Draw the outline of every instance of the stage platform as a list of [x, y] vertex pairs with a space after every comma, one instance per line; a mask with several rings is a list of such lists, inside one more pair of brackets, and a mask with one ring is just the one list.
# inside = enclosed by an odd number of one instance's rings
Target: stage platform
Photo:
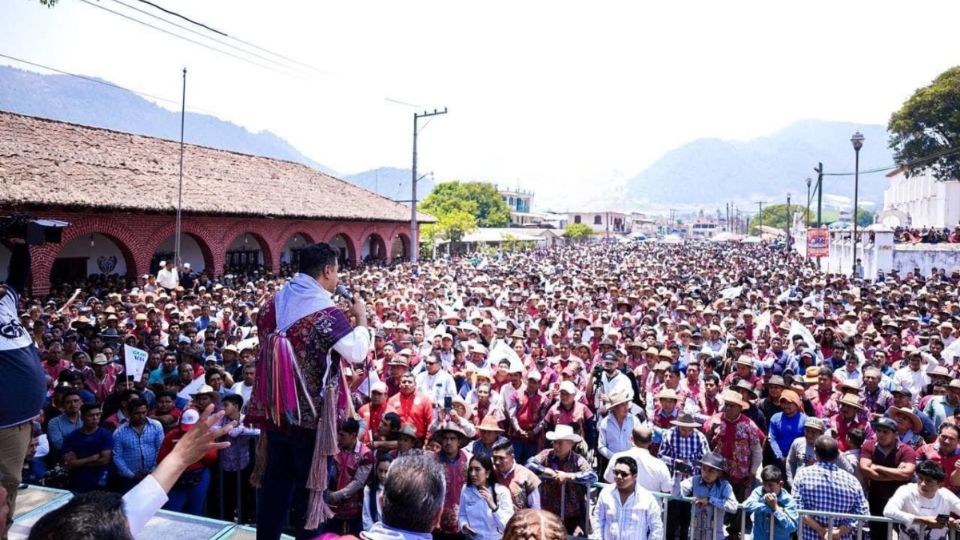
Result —
[[[255, 539], [256, 531], [254, 527], [241, 526], [231, 522], [222, 521], [162, 510], [151, 519], [138, 537], [147, 540], [169, 540], [173, 537], [177, 540], [240, 540]], [[32, 485], [18, 491], [17, 508], [13, 525], [8, 535], [10, 540], [22, 540], [28, 537], [31, 526], [45, 514], [65, 504], [73, 495], [68, 491]], [[284, 536], [283, 538], [292, 540], [292, 537]]]

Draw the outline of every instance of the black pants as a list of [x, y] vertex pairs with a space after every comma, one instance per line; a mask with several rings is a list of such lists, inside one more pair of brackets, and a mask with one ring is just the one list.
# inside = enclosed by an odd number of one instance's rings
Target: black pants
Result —
[[[753, 478], [736, 483], [730, 482], [734, 495], [738, 502], [742, 503], [749, 496], [753, 483]], [[733, 514], [728, 514], [727, 523], [728, 537], [736, 539], [741, 532], [742, 509]], [[752, 520], [748, 514], [744, 523], [746, 530], [750, 532]]]
[[[875, 516], [883, 516], [883, 511], [886, 504], [890, 497], [885, 494], [876, 495], [871, 493], [868, 497], [868, 501], [870, 513]], [[869, 521], [870, 533], [870, 538], [877, 540], [885, 540], [887, 537], [889, 524], [883, 522]]]
[[687, 540], [689, 537], [689, 530], [691, 519], [691, 504], [683, 501], [669, 501], [667, 511], [667, 521], [665, 535], [665, 540]]
[[228, 521], [236, 521], [242, 524], [254, 523], [255, 517], [255, 498], [256, 492], [249, 482], [253, 466], [251, 462], [245, 469], [238, 471], [223, 471], [224, 515], [221, 519]]

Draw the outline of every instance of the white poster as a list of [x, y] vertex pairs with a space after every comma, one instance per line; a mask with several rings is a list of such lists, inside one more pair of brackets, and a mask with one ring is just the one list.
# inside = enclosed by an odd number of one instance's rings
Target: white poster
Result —
[[189, 400], [192, 394], [196, 393], [205, 383], [205, 377], [202, 375], [194, 379], [191, 383], [186, 386], [178, 393], [178, 397]]
[[126, 373], [134, 378], [134, 381], [140, 381], [144, 371], [149, 356], [148, 352], [128, 345], [124, 345], [125, 353], [124, 357], [125, 363]]

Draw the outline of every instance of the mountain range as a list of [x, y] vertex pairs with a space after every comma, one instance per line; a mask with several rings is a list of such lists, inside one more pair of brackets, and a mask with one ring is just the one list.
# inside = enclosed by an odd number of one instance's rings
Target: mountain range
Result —
[[[743, 203], [756, 200], [784, 201], [786, 193], [791, 191], [797, 204], [804, 203], [807, 177], [816, 178], [813, 168], [821, 160], [827, 173], [847, 173], [854, 169], [854, 156], [849, 137], [859, 129], [867, 138], [859, 157], [861, 171], [889, 166], [893, 161], [884, 126], [808, 120], [795, 123], [775, 133], [747, 141], [735, 141], [712, 138], [698, 139], [669, 151], [637, 175], [620, 182], [600, 181], [590, 200], [582, 201], [583, 209], [647, 210], [669, 208], [722, 208], [725, 202]], [[0, 65], [0, 110], [169, 139], [179, 140], [180, 112], [165, 109], [133, 92], [115, 86], [106, 81], [95, 81], [64, 75], [46, 75]], [[267, 131], [253, 133], [239, 125], [204, 114], [187, 113], [185, 139], [189, 143], [298, 162], [340, 178], [396, 201], [410, 200], [410, 169], [380, 168], [344, 176], [308, 157], [278, 135]], [[887, 183], [883, 172], [860, 175], [860, 201], [880, 203]], [[853, 176], [825, 176], [824, 195], [853, 196]], [[417, 197], [422, 200], [433, 188], [435, 182], [430, 177], [419, 180]]]
[[[817, 176], [813, 169], [822, 161], [825, 173], [847, 173], [855, 170], [855, 153], [849, 138], [858, 130], [866, 137], [860, 153], [860, 171], [890, 166], [893, 162], [892, 151], [887, 148], [888, 135], [885, 126], [808, 120], [795, 123], [773, 134], [743, 142], [707, 138], [695, 140], [668, 152], [643, 171], [624, 182], [622, 199], [629, 207], [641, 208], [648, 205], [685, 205], [714, 203], [720, 207], [726, 202], [771, 199], [776, 202], [785, 202], [785, 194], [791, 191], [796, 204], [805, 204], [807, 176], [816, 181]], [[861, 201], [880, 203], [887, 183], [884, 172], [860, 174], [859, 195]], [[824, 177], [823, 193], [853, 198], [854, 176], [828, 176]]]

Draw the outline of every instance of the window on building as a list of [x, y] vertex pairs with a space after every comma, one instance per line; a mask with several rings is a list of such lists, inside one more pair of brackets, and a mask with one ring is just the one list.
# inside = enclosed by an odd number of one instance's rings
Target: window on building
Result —
[[602, 223], [602, 218], [600, 215], [596, 215], [594, 218], [594, 225], [601, 225]]
[[579, 215], [575, 215], [574, 218], [574, 223], [579, 224], [581, 223], [581, 216]]

